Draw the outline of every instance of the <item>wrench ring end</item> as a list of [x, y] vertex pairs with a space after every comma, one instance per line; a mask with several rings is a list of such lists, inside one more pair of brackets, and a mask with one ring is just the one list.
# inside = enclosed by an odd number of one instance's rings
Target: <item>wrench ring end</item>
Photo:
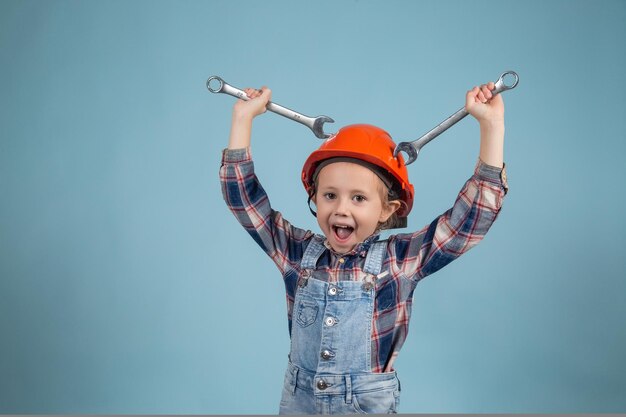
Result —
[[[206, 86], [209, 91], [213, 93], [217, 93], [221, 92], [223, 88], [225, 83], [223, 79], [218, 76], [212, 76], [207, 79]], [[217, 88], [212, 88], [211, 86], [211, 82], [215, 80], [219, 83], [219, 87]]]
[[[513, 89], [517, 86], [519, 82], [519, 78], [518, 74], [514, 71], [506, 71], [500, 76], [496, 83], [497, 85], [501, 85], [503, 90], [501, 91]], [[512, 85], [508, 85], [506, 84], [504, 79], [510, 75], [514, 77], [514, 81]]]

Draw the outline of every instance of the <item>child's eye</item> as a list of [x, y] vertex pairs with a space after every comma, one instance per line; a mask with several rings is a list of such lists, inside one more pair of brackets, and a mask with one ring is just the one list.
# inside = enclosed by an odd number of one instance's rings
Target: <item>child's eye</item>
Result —
[[362, 202], [366, 201], [366, 197], [361, 195], [355, 195], [353, 198], [355, 202], [361, 203]]
[[336, 197], [337, 196], [333, 193], [332, 193], [328, 192], [330, 193], [325, 193], [324, 196], [326, 199], [331, 200], [335, 199]]

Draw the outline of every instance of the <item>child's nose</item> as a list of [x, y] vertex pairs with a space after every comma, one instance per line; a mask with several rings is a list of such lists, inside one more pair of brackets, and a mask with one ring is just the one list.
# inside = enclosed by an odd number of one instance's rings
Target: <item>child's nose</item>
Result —
[[349, 203], [350, 202], [345, 199], [341, 198], [342, 199], [338, 199], [337, 204], [335, 208], [335, 214], [338, 215], [344, 216], [348, 214], [349, 213], [349, 209], [348, 208]]

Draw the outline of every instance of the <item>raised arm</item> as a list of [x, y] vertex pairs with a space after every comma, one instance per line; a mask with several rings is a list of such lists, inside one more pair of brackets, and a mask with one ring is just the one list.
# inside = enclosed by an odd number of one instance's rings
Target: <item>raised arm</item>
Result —
[[223, 196], [229, 208], [239, 222], [265, 252], [272, 258], [283, 274], [296, 262], [297, 257], [301, 255], [303, 244], [312, 234], [307, 231], [293, 227], [280, 213], [272, 209], [269, 199], [255, 174], [250, 150], [252, 122], [254, 118], [265, 111], [265, 107], [271, 96], [271, 91], [265, 87], [261, 90], [245, 89], [246, 94], [250, 97], [249, 101], [240, 100], [234, 105], [231, 130], [228, 148], [223, 153], [220, 175]]
[[452, 208], [446, 211], [422, 230], [412, 234], [401, 234], [396, 236], [392, 245], [393, 259], [398, 260], [394, 266], [400, 269], [405, 276], [418, 280], [430, 275], [460, 256], [478, 243], [485, 235], [499, 214], [504, 196], [508, 189], [503, 159], [504, 125], [504, 105], [501, 95], [493, 96], [494, 83], [490, 82], [468, 91], [466, 95], [466, 108], [471, 115], [476, 118], [480, 126], [480, 145], [479, 160], [473, 175], [462, 188]]

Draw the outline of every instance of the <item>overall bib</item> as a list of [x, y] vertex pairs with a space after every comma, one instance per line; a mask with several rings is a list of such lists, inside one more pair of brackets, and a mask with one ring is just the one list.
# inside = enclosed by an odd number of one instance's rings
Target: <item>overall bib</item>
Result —
[[364, 281], [342, 281], [330, 283], [317, 279], [315, 272], [317, 261], [326, 248], [319, 239], [313, 238], [306, 249], [301, 263], [302, 271], [299, 279], [293, 307], [290, 354], [280, 405], [280, 414], [340, 414], [373, 413], [378, 414], [395, 413], [400, 394], [400, 385], [395, 372], [381, 373], [371, 373], [371, 332], [375, 295], [375, 279], [380, 274], [387, 242], [375, 242], [368, 252], [363, 270], [367, 274]]

